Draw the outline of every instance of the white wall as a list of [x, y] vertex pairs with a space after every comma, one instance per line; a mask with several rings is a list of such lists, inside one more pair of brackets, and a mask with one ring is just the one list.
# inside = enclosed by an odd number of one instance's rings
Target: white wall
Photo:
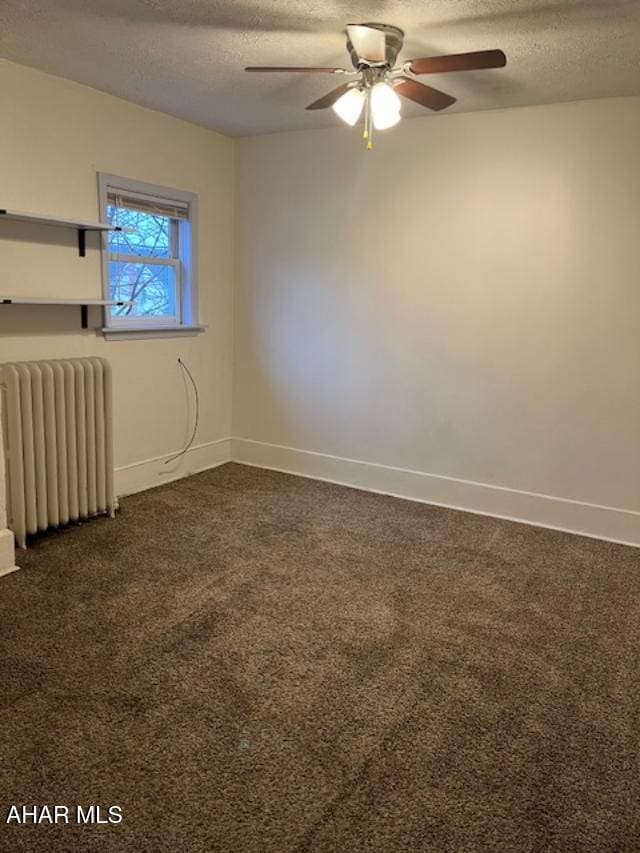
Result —
[[640, 211], [640, 97], [414, 119], [379, 135], [374, 151], [366, 153], [357, 132], [344, 128], [241, 139], [237, 167], [234, 437], [234, 453], [239, 459], [435, 501], [640, 544], [640, 287], [638, 255]]
[[[628, 98], [411, 120], [380, 136], [374, 152], [365, 152], [356, 132], [344, 127], [240, 140], [238, 150], [234, 232], [234, 141], [62, 79], [0, 61], [0, 205], [92, 219], [98, 215], [96, 173], [101, 170], [199, 193], [200, 320], [210, 326], [206, 334], [185, 338], [107, 342], [93, 331], [80, 331], [78, 309], [0, 308], [0, 361], [97, 354], [111, 360], [115, 374], [117, 487], [120, 493], [148, 487], [230, 457], [394, 493], [640, 544], [640, 289], [636, 264], [640, 195], [640, 98]], [[0, 242], [0, 294], [100, 296], [99, 242], [91, 241], [87, 259], [78, 259], [72, 234], [3, 224]], [[199, 382], [203, 409], [197, 447], [182, 464], [164, 467], [162, 457], [180, 447], [188, 434], [185, 388], [175, 359], [184, 357]], [[235, 334], [233, 330], [233, 240], [236, 244]], [[234, 333], [234, 387], [232, 435], [231, 356]]]
[[[233, 242], [234, 142], [228, 138], [86, 87], [0, 60], [0, 206], [92, 220], [98, 218], [97, 171], [103, 171], [198, 193], [199, 203], [199, 285], [200, 321], [210, 327], [204, 334], [182, 338], [107, 342], [93, 331], [81, 331], [78, 308], [0, 307], [0, 361], [95, 355], [107, 357], [114, 367], [116, 486], [121, 493], [153, 485], [228, 457], [231, 420], [231, 365]], [[80, 260], [74, 247], [75, 233], [2, 222], [0, 237], [0, 295], [101, 296], [99, 237], [88, 236], [88, 257]], [[165, 467], [157, 458], [181, 448], [189, 432], [184, 383], [176, 360], [179, 355], [186, 361], [200, 385], [202, 410], [196, 450], [180, 463]], [[91, 309], [90, 326], [102, 326], [99, 309]]]

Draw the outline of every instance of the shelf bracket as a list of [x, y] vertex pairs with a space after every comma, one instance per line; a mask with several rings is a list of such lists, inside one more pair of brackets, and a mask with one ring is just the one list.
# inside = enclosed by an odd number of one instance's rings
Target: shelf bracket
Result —
[[88, 306], [85, 304], [80, 306], [81, 312], [81, 329], [88, 329]]
[[78, 235], [78, 252], [80, 257], [86, 257], [86, 229], [79, 228], [77, 233]]

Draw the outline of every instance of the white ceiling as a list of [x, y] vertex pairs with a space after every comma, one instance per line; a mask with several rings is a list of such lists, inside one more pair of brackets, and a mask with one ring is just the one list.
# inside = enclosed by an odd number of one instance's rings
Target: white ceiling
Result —
[[[340, 124], [331, 110], [309, 113], [303, 107], [342, 81], [331, 75], [264, 75], [244, 73], [244, 65], [300, 64], [349, 66], [343, 31], [345, 23], [375, 21], [393, 24], [406, 30], [403, 58], [494, 48], [504, 49], [509, 60], [506, 69], [424, 77], [424, 81], [459, 98], [451, 111], [464, 111], [623, 95], [640, 94], [640, 0], [367, 0], [195, 0], [1, 0], [0, 5], [0, 56], [64, 77], [234, 136]], [[405, 101], [404, 115], [428, 114], [426, 110]]]

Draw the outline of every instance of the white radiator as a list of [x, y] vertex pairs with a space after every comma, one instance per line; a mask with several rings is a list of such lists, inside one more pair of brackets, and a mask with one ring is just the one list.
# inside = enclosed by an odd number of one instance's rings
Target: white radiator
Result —
[[3, 395], [3, 417], [7, 475], [8, 526], [14, 533], [17, 543], [24, 549], [27, 535], [104, 513], [114, 516], [115, 506], [113, 479], [112, 421], [112, 388], [111, 369], [107, 360], [92, 358], [9, 363], [0, 365], [0, 385]]

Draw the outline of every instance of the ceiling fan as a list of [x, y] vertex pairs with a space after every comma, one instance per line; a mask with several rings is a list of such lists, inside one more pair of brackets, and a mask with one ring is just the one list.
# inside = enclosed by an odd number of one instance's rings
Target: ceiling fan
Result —
[[437, 112], [450, 106], [457, 100], [453, 97], [419, 82], [416, 77], [424, 74], [497, 68], [506, 66], [506, 57], [502, 50], [486, 50], [442, 56], [413, 59], [395, 64], [403, 43], [404, 32], [395, 26], [377, 23], [351, 24], [346, 27], [347, 47], [354, 70], [335, 67], [265, 66], [246, 67], [248, 72], [283, 72], [328, 73], [348, 76], [347, 82], [310, 104], [306, 109], [315, 110], [332, 107], [339, 117], [353, 127], [364, 111], [364, 134], [368, 149], [372, 148], [373, 129], [380, 130], [396, 125], [400, 119], [400, 95]]

